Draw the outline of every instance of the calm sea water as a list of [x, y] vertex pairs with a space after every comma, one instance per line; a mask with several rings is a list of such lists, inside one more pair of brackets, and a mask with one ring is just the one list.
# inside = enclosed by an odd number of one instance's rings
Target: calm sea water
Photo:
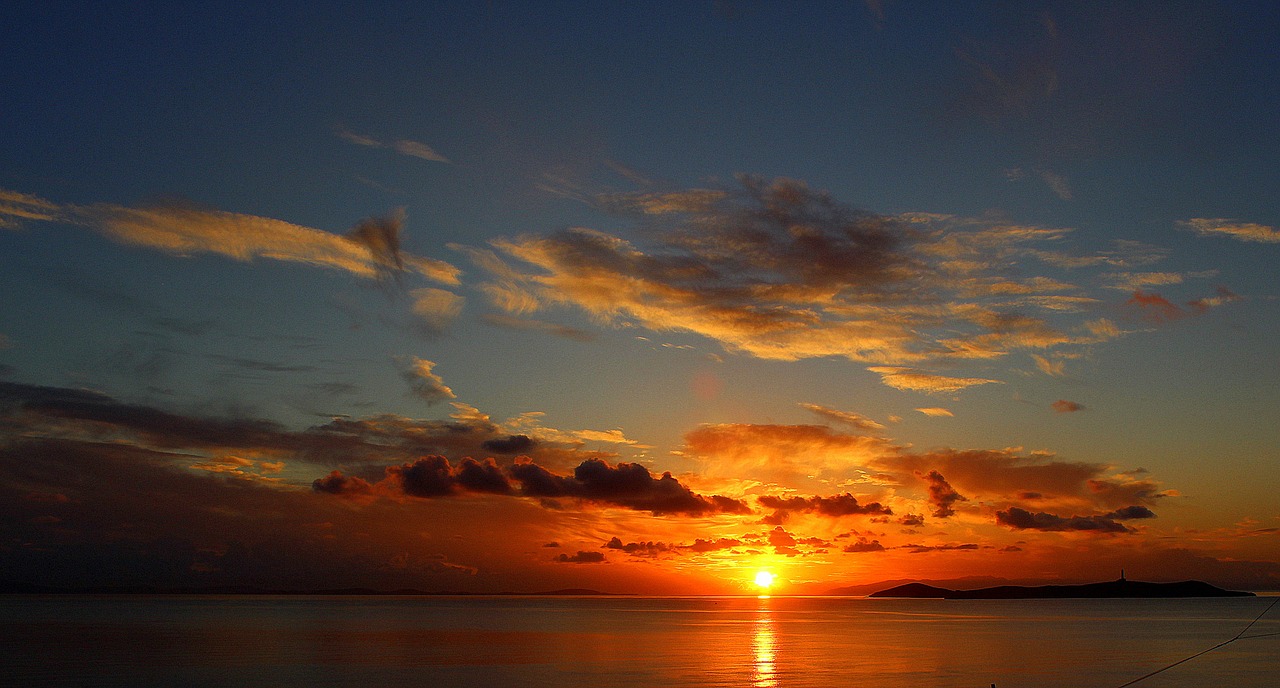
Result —
[[[1235, 636], [1274, 599], [945, 601], [847, 598], [637, 598], [200, 596], [0, 596], [0, 684], [18, 686], [424, 686], [430, 688], [532, 686], [691, 686], [914, 688], [927, 686], [975, 688], [1112, 688]], [[1280, 636], [1241, 640], [1138, 684], [1144, 687], [1280, 686]], [[1280, 604], [1248, 632], [1248, 636], [1280, 632]]]

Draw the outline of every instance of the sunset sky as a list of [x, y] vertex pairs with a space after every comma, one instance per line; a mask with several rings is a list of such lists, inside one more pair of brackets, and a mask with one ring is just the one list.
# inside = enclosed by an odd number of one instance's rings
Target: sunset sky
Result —
[[210, 3], [6, 3], [0, 51], [0, 579], [43, 585], [345, 587], [493, 592], [578, 588], [654, 594], [753, 593], [758, 571], [774, 573], [777, 593], [814, 593], [882, 580], [993, 576], [1017, 580], [1198, 579], [1246, 589], [1280, 589], [1280, 135], [1280, 14], [1271, 3], [721, 2], [270, 3], [269, 9]]

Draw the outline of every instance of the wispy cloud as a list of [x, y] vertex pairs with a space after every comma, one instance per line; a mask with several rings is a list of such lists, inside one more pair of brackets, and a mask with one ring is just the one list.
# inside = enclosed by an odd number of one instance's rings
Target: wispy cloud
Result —
[[[365, 278], [376, 278], [408, 271], [444, 284], [459, 285], [459, 270], [447, 262], [405, 253], [400, 248], [400, 234], [404, 218], [403, 211], [361, 220], [347, 237], [271, 218], [176, 204], [130, 207], [107, 204], [84, 206], [61, 206], [29, 196], [0, 191], [11, 198], [21, 196], [26, 204], [16, 209], [0, 204], [0, 220], [58, 221], [87, 227], [118, 242], [144, 247], [179, 256], [207, 253], [247, 262], [259, 258], [300, 263], [344, 271]], [[41, 207], [47, 212], [23, 212], [22, 207]]]
[[1051, 408], [1058, 413], [1072, 413], [1084, 410], [1085, 406], [1076, 402], [1060, 399], [1051, 404]]
[[838, 410], [811, 403], [800, 403], [800, 407], [810, 411], [822, 418], [860, 430], [875, 432], [886, 430], [884, 425], [859, 414], [851, 412]]
[[884, 384], [897, 389], [930, 393], [953, 392], [974, 386], [1000, 382], [996, 380], [981, 378], [957, 378], [933, 374], [911, 368], [887, 366], [874, 366], [867, 369], [880, 375]]
[[409, 295], [413, 301], [412, 311], [429, 332], [437, 333], [446, 329], [461, 312], [465, 299], [461, 296], [446, 290], [434, 288], [421, 288], [410, 291]]
[[1179, 223], [1201, 235], [1210, 236], [1228, 236], [1242, 241], [1258, 243], [1280, 243], [1280, 231], [1271, 226], [1254, 223], [1240, 222], [1235, 220], [1218, 218], [1193, 218]]
[[927, 416], [934, 417], [953, 417], [954, 413], [946, 408], [936, 407], [925, 407], [923, 408], [916, 408], [915, 410]]
[[435, 362], [415, 357], [409, 360], [406, 369], [402, 371], [402, 376], [409, 384], [415, 395], [426, 401], [429, 405], [440, 401], [457, 398], [455, 393], [446, 385], [441, 377], [433, 372]]
[[428, 145], [423, 143], [411, 140], [402, 139], [395, 141], [392, 145], [393, 149], [398, 153], [408, 156], [426, 160], [447, 163], [451, 161], [441, 155]]
[[[945, 360], [994, 360], [1016, 350], [1041, 350], [1095, 344], [1103, 338], [1081, 321], [1067, 318], [1099, 303], [1081, 287], [1046, 274], [1027, 274], [1050, 259], [1066, 261], [1069, 254], [1042, 247], [1062, 240], [1070, 231], [920, 213], [886, 216], [853, 209], [797, 180], [741, 178], [737, 188], [603, 194], [584, 198], [604, 211], [635, 217], [645, 228], [646, 245], [589, 228], [493, 240], [491, 249], [458, 247], [492, 278], [479, 286], [495, 307], [515, 316], [563, 306], [581, 309], [599, 322], [659, 331], [688, 331], [711, 339], [729, 351], [764, 359], [791, 360], [831, 356], [893, 368]], [[919, 390], [955, 390], [992, 380], [970, 377], [930, 381], [905, 374], [885, 377]], [[1126, 264], [1118, 251], [1114, 259], [1085, 261], [1084, 266]]]
[[435, 162], [450, 163], [451, 161], [426, 144], [415, 140], [405, 139], [384, 142], [372, 136], [353, 132], [340, 127], [335, 133], [338, 137], [355, 145], [374, 148], [388, 148], [402, 155]]
[[482, 316], [483, 320], [493, 325], [509, 329], [542, 332], [567, 339], [582, 342], [588, 342], [595, 341], [597, 337], [594, 333], [584, 330], [560, 324], [525, 318], [518, 318], [495, 313], [489, 313]]

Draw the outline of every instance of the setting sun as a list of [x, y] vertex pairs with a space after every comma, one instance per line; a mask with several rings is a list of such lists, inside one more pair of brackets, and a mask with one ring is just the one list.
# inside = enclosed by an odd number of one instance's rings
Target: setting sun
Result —
[[761, 571], [756, 574], [754, 581], [755, 585], [767, 591], [773, 584], [775, 580], [774, 574], [768, 571]]

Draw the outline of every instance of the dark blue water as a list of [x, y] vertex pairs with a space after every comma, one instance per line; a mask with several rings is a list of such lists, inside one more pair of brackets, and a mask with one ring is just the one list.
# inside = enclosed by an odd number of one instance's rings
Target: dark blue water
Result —
[[[1270, 604], [1271, 599], [945, 601], [842, 598], [632, 598], [201, 596], [0, 596], [0, 682], [7, 686], [548, 686], [706, 686], [908, 688], [935, 686], [974, 688], [1112, 688], [1233, 637]], [[1144, 688], [1231, 686], [1254, 688], [1280, 686], [1280, 636], [1243, 639], [1138, 684]], [[1280, 633], [1279, 604], [1248, 635]]]

